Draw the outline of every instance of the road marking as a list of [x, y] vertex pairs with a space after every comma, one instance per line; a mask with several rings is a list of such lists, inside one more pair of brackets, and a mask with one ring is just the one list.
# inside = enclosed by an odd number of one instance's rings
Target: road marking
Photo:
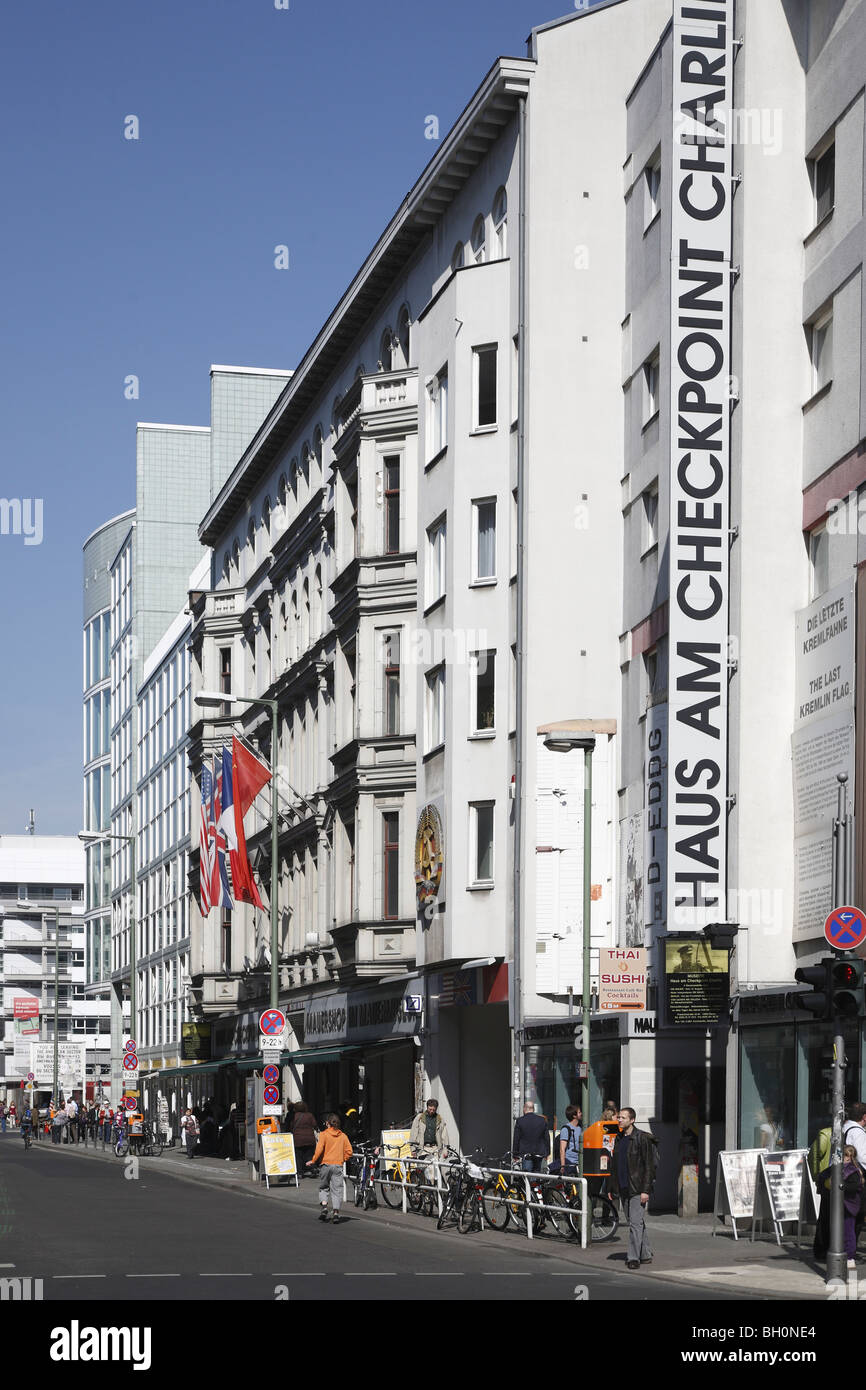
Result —
[[392, 1272], [361, 1271], [359, 1272], [344, 1272], [346, 1277], [397, 1277], [397, 1272]]
[[227, 1277], [231, 1278], [250, 1277], [254, 1276], [250, 1273], [240, 1273], [218, 1272], [216, 1273], [200, 1273], [198, 1277]]
[[465, 1272], [442, 1271], [422, 1272], [415, 1271], [415, 1277], [465, 1277]]
[[155, 1273], [153, 1274], [128, 1274], [124, 1277], [133, 1278], [140, 1278], [144, 1279], [155, 1278], [181, 1277], [180, 1273]]
[[4, 1263], [0, 1264], [0, 1268], [13, 1268], [16, 1266], [11, 1263]]
[[109, 1277], [105, 1274], [72, 1274], [74, 1275], [56, 1276], [51, 1277], [57, 1280], [76, 1279], [106, 1278]]
[[498, 1272], [484, 1272], [484, 1277], [533, 1277], [531, 1272]]
[[298, 1273], [274, 1273], [268, 1276], [261, 1276], [263, 1277], [286, 1278], [298, 1278], [321, 1277], [327, 1277], [325, 1272], [313, 1272], [303, 1271]]

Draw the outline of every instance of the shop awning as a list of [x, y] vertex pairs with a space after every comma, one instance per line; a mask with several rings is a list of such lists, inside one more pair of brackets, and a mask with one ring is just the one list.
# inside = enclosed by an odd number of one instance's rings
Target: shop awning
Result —
[[317, 1063], [328, 1063], [336, 1061], [350, 1053], [354, 1053], [360, 1050], [357, 1046], [343, 1046], [329, 1049], [317, 1048], [302, 1049], [285, 1055], [282, 1060], [292, 1063], [302, 1062], [306, 1065]]

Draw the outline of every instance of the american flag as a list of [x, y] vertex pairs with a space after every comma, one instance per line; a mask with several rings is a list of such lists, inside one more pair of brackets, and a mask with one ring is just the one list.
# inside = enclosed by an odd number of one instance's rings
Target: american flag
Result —
[[218, 769], [213, 780], [213, 791], [210, 806], [210, 813], [208, 830], [209, 836], [213, 835], [214, 845], [210, 892], [210, 897], [212, 906], [230, 909], [234, 906], [229, 887], [225, 858], [226, 843], [224, 831], [220, 824], [222, 813], [222, 775], [220, 758], [217, 763]]
[[208, 917], [211, 906], [211, 885], [213, 870], [213, 856], [214, 846], [210, 831], [210, 819], [213, 790], [213, 778], [209, 767], [203, 762], [201, 774], [200, 865], [200, 896], [202, 917]]

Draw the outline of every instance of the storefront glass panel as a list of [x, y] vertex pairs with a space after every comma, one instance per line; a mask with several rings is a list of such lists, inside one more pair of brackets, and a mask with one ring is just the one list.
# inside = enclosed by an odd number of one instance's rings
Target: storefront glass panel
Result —
[[[832, 1122], [833, 1058], [833, 1023], [815, 1023], [798, 1028], [807, 1095], [807, 1115], [799, 1117], [806, 1120], [805, 1131], [800, 1124], [799, 1146], [808, 1147], [819, 1130]], [[859, 1025], [855, 1019], [842, 1025], [848, 1064], [845, 1076], [845, 1094], [847, 1105], [861, 1099]]]
[[744, 1148], [765, 1147], [769, 1149], [789, 1148], [795, 1144], [795, 1116], [794, 1112], [796, 1064], [794, 1024], [744, 1029], [741, 1034], [741, 1071], [740, 1146]]

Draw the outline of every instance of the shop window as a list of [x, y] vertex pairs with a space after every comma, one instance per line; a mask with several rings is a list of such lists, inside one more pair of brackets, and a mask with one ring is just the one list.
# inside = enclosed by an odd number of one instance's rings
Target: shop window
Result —
[[795, 1117], [794, 1110], [796, 1070], [794, 1024], [743, 1029], [741, 1035], [740, 1148], [786, 1149], [793, 1146], [795, 1137]]

